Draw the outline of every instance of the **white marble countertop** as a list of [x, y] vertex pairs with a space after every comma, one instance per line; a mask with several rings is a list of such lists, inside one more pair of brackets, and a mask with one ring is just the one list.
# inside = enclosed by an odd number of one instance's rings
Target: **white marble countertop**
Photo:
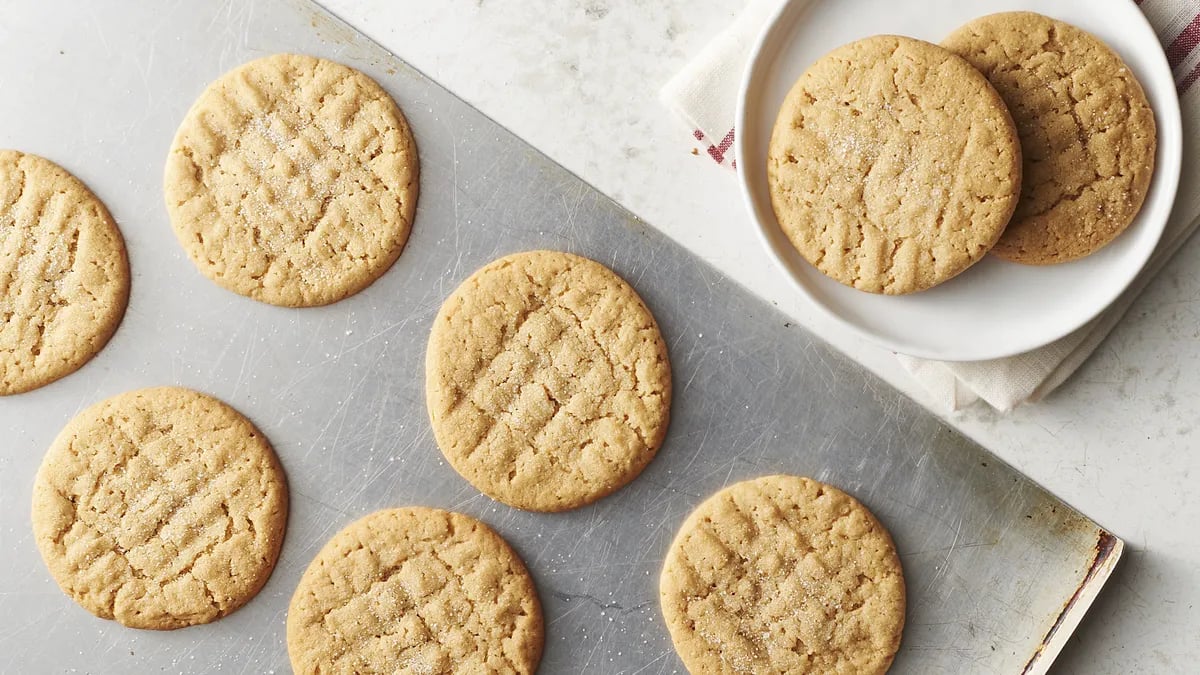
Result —
[[[658, 88], [742, 8], [744, 0], [355, 0], [321, 0], [328, 8], [646, 220], [796, 318], [801, 323], [919, 401], [929, 403], [891, 356], [832, 325], [803, 304], [759, 247], [731, 173], [692, 151], [690, 133], [658, 103]], [[1200, 379], [1189, 374], [1200, 373], [1200, 240], [1192, 240], [1144, 294], [1121, 325], [1072, 379], [1046, 401], [1001, 416], [981, 406], [949, 417], [949, 422], [1126, 540], [1129, 545], [1124, 562], [1061, 657], [1056, 673], [1189, 672], [1200, 659], [1200, 489]]]

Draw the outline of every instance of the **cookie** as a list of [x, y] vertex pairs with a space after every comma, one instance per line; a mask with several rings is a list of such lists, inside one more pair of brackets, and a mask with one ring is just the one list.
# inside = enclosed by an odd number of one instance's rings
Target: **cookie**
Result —
[[280, 54], [252, 61], [222, 76], [203, 92], [183, 120], [169, 152], [164, 181], [166, 204], [174, 230], [189, 257], [204, 275], [229, 290], [272, 304], [293, 307], [325, 305], [359, 292], [381, 276], [398, 258], [409, 236], [418, 190], [418, 159], [410, 129], [395, 102], [380, 86], [364, 74], [340, 64], [307, 56]]
[[898, 650], [905, 619], [906, 595], [900, 563], [888, 532], [862, 504], [840, 490], [806, 478], [778, 475], [736, 483], [706, 500], [687, 518], [670, 548], [660, 578], [660, 596], [663, 613], [676, 650], [690, 672], [718, 674], [792, 674], [809, 673], [863, 675], [886, 672]]
[[44, 459], [35, 481], [32, 514], [34, 538], [49, 571], [63, 591], [91, 613], [135, 628], [170, 629], [211, 622], [241, 607], [265, 585], [278, 556], [286, 524], [288, 504], [285, 478], [271, 446], [251, 422], [229, 406], [209, 396], [181, 388], [165, 387], [137, 390], [109, 398], [80, 412], [57, 437]]
[[593, 502], [633, 480], [654, 457], [667, 431], [672, 383], [666, 347], [653, 316], [629, 285], [602, 264], [567, 253], [536, 251], [507, 256], [485, 266], [460, 285], [441, 307], [431, 331], [426, 357], [427, 403], [436, 441], [451, 465], [477, 489], [511, 506], [538, 511], [561, 511]]
[[0, 395], [17, 394], [42, 386], [77, 370], [104, 347], [120, 323], [128, 301], [130, 278], [123, 238], [106, 208], [88, 188], [65, 170], [44, 158], [11, 150], [0, 150], [0, 318]]
[[874, 36], [840, 47], [818, 60], [798, 79], [783, 103], [770, 140], [767, 165], [770, 198], [777, 221], [798, 252], [824, 274], [848, 286], [873, 293], [904, 294], [925, 290], [956, 276], [981, 259], [1001, 235], [1017, 203], [1021, 180], [1021, 154], [1014, 125], [998, 95], [982, 75], [964, 60], [935, 45], [906, 37]]
[[375, 512], [349, 525], [325, 545], [303, 575], [287, 612], [287, 642], [292, 666], [297, 674], [319, 673], [330, 674], [404, 673], [414, 675], [440, 675], [486, 673], [533, 674], [540, 662], [544, 638], [543, 618], [536, 590], [522, 561], [503, 539], [488, 526], [466, 515], [428, 508], [414, 507]]
[[1104, 247], [1128, 227], [1140, 209], [1150, 185], [1156, 149], [1156, 129], [1153, 112], [1140, 85], [1119, 56], [1097, 38], [1073, 26], [1032, 12], [1010, 12], [981, 17], [959, 28], [941, 43], [985, 74], [1007, 104], [1018, 129], [1024, 155], [1024, 180], [1021, 197], [1010, 225], [992, 251], [999, 257], [1015, 262], [1039, 265], [1065, 262], [1084, 257]]

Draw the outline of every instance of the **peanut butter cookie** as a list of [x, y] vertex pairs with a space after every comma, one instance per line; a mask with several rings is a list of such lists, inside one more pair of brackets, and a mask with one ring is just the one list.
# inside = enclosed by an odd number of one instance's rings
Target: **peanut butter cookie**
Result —
[[1011, 223], [992, 251], [1001, 258], [1027, 264], [1052, 264], [1078, 259], [1101, 249], [1125, 230], [1136, 216], [1150, 187], [1156, 149], [1156, 128], [1154, 116], [1142, 88], [1121, 58], [1097, 38], [1069, 24], [1030, 12], [1009, 12], [980, 17], [955, 31], [941, 43], [983, 72], [1005, 101], [1016, 123], [1024, 155], [1024, 180], [1021, 197]]
[[405, 508], [376, 512], [349, 525], [326, 544], [303, 575], [287, 614], [287, 643], [293, 668], [297, 674], [350, 674], [472, 675], [478, 673], [533, 674], [540, 662], [544, 638], [542, 614], [535, 587], [522, 561], [501, 537], [484, 524], [466, 515], [427, 508]]
[[222, 76], [205, 90], [182, 122], [169, 153], [164, 180], [166, 204], [179, 242], [203, 274], [225, 288], [270, 304], [297, 307], [329, 304], [364, 289], [384, 273], [400, 255], [410, 232], [418, 190], [418, 159], [409, 127], [393, 99], [371, 78], [346, 66], [308, 56], [281, 54], [252, 61]]
[[243, 415], [212, 397], [182, 388], [166, 387], [132, 391], [95, 404], [77, 415], [58, 436], [44, 458], [35, 482], [32, 516], [35, 541], [52, 575], [64, 592], [93, 614], [136, 628], [171, 629], [211, 622], [241, 607], [263, 587], [275, 566], [285, 530], [288, 504], [285, 478], [269, 442]]
[[672, 382], [665, 344], [654, 318], [634, 290], [608, 268], [586, 258], [559, 252], [537, 251], [512, 255], [490, 263], [466, 280], [446, 301], [435, 319], [427, 350], [427, 403], [436, 441], [453, 467], [483, 493], [516, 507], [540, 511], [561, 511], [593, 502], [633, 480], [654, 457], [667, 431]]
[[123, 317], [129, 294], [130, 275], [123, 239], [108, 211], [86, 186], [62, 168], [41, 157], [5, 149], [0, 152], [0, 358], [0, 395], [21, 393], [47, 384], [78, 369], [107, 344]]
[[777, 221], [799, 253], [827, 276], [854, 288], [875, 293], [904, 294], [924, 290], [954, 277], [982, 258], [999, 238], [1017, 203], [1021, 180], [1021, 155], [1015, 128], [1001, 99], [984, 77], [963, 59], [935, 45], [901, 36], [874, 36], [840, 47], [818, 60], [799, 78], [782, 105], [770, 142], [767, 166], [771, 200]]
[[686, 520], [668, 552], [659, 583], [662, 608], [676, 650], [691, 673], [777, 675], [808, 673], [862, 675], [885, 673], [898, 650], [905, 619], [905, 588], [900, 563], [888, 532], [861, 503], [836, 488], [805, 478], [777, 475], [736, 483], [704, 501]]

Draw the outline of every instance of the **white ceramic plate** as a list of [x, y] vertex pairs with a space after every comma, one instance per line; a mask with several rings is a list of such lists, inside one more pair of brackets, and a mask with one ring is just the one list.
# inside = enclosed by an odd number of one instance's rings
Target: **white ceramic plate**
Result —
[[[769, 23], [752, 54], [743, 79], [736, 120], [736, 157], [744, 196], [769, 251], [798, 288], [823, 310], [883, 347], [908, 355], [954, 361], [985, 360], [1025, 352], [1058, 339], [1085, 324], [1117, 298], [1142, 268], [1159, 240], [1175, 197], [1181, 164], [1181, 127], [1179, 105], [1172, 74], [1153, 29], [1131, 0], [794, 0], [785, 4]], [[1035, 11], [1069, 22], [1100, 37], [1124, 59], [1143, 85], [1157, 119], [1158, 151], [1154, 176], [1144, 207], [1127, 231], [1099, 252], [1081, 260], [1054, 266], [1025, 266], [988, 257], [959, 276], [933, 289], [908, 296], [881, 296], [854, 290], [825, 277], [796, 252], [776, 222], [769, 200], [766, 171], [768, 143], [778, 110], [789, 88], [809, 65], [833, 48], [859, 38], [884, 33], [907, 35], [936, 43], [961, 24], [984, 14], [1021, 9]]]

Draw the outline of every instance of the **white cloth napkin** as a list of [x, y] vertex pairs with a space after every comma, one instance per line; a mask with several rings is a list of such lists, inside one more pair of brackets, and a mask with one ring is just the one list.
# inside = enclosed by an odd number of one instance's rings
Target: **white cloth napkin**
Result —
[[[1101, 316], [1064, 338], [1028, 353], [1002, 359], [977, 362], [942, 362], [897, 355], [905, 369], [944, 407], [954, 411], [981, 399], [1003, 412], [1023, 403], [1039, 400], [1063, 383], [1102, 342], [1150, 281], [1200, 224], [1200, 0], [1140, 0], [1138, 4], [1156, 30], [1174, 72], [1181, 101], [1184, 137], [1184, 163], [1177, 201], [1159, 246], [1138, 278]], [[661, 101], [690, 127], [694, 138], [716, 163], [736, 169], [730, 149], [733, 143], [736, 100], [740, 81], [749, 53], [768, 20], [785, 0], [751, 0], [737, 18], [661, 90]]]

